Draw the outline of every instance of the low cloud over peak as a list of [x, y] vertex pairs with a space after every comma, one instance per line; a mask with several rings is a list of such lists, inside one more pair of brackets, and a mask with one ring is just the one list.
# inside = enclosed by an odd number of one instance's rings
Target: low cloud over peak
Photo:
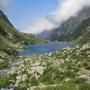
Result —
[[66, 20], [70, 18], [71, 17], [77, 16], [78, 12], [84, 8], [85, 7], [86, 7], [90, 6], [90, 0], [64, 0], [62, 4], [59, 5], [55, 13], [55, 20], [59, 22], [65, 21]]
[[[43, 17], [36, 21], [31, 24], [28, 24], [25, 29], [26, 30], [21, 30], [24, 32], [35, 34], [43, 32], [45, 30], [50, 30], [56, 27], [58, 27], [58, 24], [59, 26], [61, 22], [62, 24], [62, 22], [67, 20], [71, 17], [73, 17], [77, 16], [79, 11], [81, 10], [85, 7], [86, 7], [90, 6], [90, 0], [62, 0], [62, 3], [61, 0], [58, 0], [58, 4], [56, 10], [54, 10], [54, 11], [50, 13], [48, 17]], [[6, 8], [6, 6], [10, 4], [13, 0], [0, 0], [0, 9], [2, 9], [2, 10]]]
[[45, 30], [49, 30], [53, 29], [53, 28], [58, 26], [59, 24], [60, 26], [60, 23], [67, 20], [71, 17], [73, 17], [77, 16], [79, 11], [83, 9], [85, 7], [86, 7], [90, 6], [90, 0], [63, 0], [61, 4], [59, 1], [59, 3], [56, 10], [52, 12], [54, 13], [52, 14], [50, 14], [49, 18], [43, 17], [39, 19], [41, 20], [38, 20], [34, 23], [33, 24], [28, 26], [26, 30], [24, 32], [32, 33], [35, 34], [40, 33]]

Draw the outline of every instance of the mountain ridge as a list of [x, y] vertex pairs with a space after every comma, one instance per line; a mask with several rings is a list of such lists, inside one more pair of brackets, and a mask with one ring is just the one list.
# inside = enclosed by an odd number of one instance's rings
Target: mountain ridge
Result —
[[12, 55], [10, 54], [14, 54], [17, 50], [18, 48], [22, 48], [24, 44], [33, 43], [37, 42], [34, 40], [36, 39], [34, 35], [31, 34], [27, 34], [20, 32], [15, 28], [14, 27], [11, 23], [7, 17], [4, 13], [4, 12], [0, 10], [0, 43], [1, 43], [0, 47], [0, 51], [2, 51], [6, 53]]
[[[74, 32], [76, 29], [80, 24], [81, 23], [84, 21], [86, 20], [84, 19], [88, 20], [86, 19], [90, 17], [90, 7], [86, 7], [80, 11], [79, 12], [77, 16], [76, 17], [72, 17], [66, 21], [62, 22], [60, 26], [56, 28], [53, 28], [55, 29], [48, 31], [50, 32], [46, 32], [49, 34], [46, 34], [47, 39], [51, 40], [52, 41], [66, 41], [64, 42], [69, 41], [67, 42], [72, 41], [73, 41], [73, 42], [77, 40], [73, 39], [70, 38], [74, 37], [70, 34], [74, 33]], [[41, 32], [41, 36], [44, 36], [42, 34]], [[82, 34], [81, 36], [83, 36]], [[78, 39], [80, 39], [79, 37]], [[84, 43], [86, 43], [85, 41]], [[90, 27], [90, 24], [89, 25]], [[69, 37], [70, 36], [72, 37]]]

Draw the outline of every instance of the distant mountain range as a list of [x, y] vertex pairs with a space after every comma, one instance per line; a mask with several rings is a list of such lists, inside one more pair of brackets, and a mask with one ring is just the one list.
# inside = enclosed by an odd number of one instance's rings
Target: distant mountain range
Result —
[[68, 20], [64, 22], [62, 22], [60, 26], [58, 28], [54, 28], [54, 29], [48, 32], [47, 30], [45, 33], [45, 31], [38, 35], [44, 37], [52, 41], [57, 41], [55, 40], [60, 41], [75, 41], [77, 43], [81, 43], [81, 44], [85, 43], [90, 42], [90, 7], [87, 7], [85, 8], [78, 13], [78, 16], [74, 17], [72, 17]]

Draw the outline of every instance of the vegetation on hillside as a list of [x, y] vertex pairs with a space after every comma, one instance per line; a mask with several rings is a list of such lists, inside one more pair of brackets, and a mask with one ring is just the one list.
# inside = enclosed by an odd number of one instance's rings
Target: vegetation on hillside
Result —
[[[52, 38], [53, 40], [57, 40], [62, 41], [60, 40], [67, 41], [71, 41], [74, 43], [80, 44], [73, 48], [67, 48], [60, 50], [57, 51], [53, 53], [52, 52], [44, 55], [39, 55], [23, 57], [17, 57], [17, 50], [22, 49], [24, 45], [31, 44], [39, 43], [42, 42], [42, 39], [39, 39], [34, 36], [33, 35], [20, 32], [14, 28], [14, 27], [7, 18], [1, 10], [0, 13], [0, 87], [13, 87], [17, 90], [90, 90], [90, 17], [88, 16], [90, 12], [90, 9], [88, 13], [87, 10], [86, 8], [84, 13], [85, 15], [85, 17], [84, 17], [82, 12], [79, 17], [67, 20], [71, 22], [64, 22], [60, 28], [55, 31], [55, 34], [53, 31]], [[6, 68], [6, 72], [1, 72], [4, 71], [5, 71]]]
[[59, 41], [66, 41], [71, 42], [71, 41], [77, 44], [84, 44], [88, 42], [90, 42], [90, 7], [86, 8], [84, 8], [84, 9], [80, 11], [76, 17], [72, 17], [68, 20], [61, 23], [61, 25], [57, 28], [51, 31], [50, 36], [49, 34], [49, 39], [52, 41], [58, 40]]
[[9, 71], [7, 75], [3, 76], [2, 76], [0, 80], [3, 80], [3, 83], [0, 83], [0, 87], [1, 86], [17, 87], [17, 90], [50, 90], [82, 90], [83, 87], [83, 90], [90, 90], [90, 44], [87, 44], [81, 47], [62, 49], [64, 50], [57, 51], [54, 53], [50, 53], [46, 55], [26, 57], [21, 59], [20, 62], [22, 62], [18, 65], [12, 66], [10, 71]]
[[18, 52], [16, 52], [20, 49], [23, 49], [24, 47], [24, 45], [31, 44], [39, 43], [43, 40], [41, 40], [33, 35], [32, 34], [28, 34], [20, 32], [14, 28], [14, 27], [10, 22], [5, 14], [1, 11], [0, 12], [0, 60], [2, 61], [3, 59], [3, 63], [0, 63], [0, 68], [3, 68], [9, 65], [9, 61], [11, 60], [11, 61], [15, 59], [13, 58], [17, 58], [17, 56]]

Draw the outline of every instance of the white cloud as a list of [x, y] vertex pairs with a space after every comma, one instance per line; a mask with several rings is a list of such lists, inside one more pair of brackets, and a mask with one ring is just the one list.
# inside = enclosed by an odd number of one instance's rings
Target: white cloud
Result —
[[12, 0], [0, 0], [0, 9], [4, 9], [6, 6], [10, 4]]
[[64, 0], [62, 4], [60, 4], [55, 12], [55, 17], [54, 18], [56, 22], [61, 22], [66, 20], [73, 16], [76, 16], [80, 10], [84, 8], [85, 7], [86, 7], [90, 6], [90, 0]]
[[24, 32], [36, 34], [42, 32], [44, 30], [49, 30], [55, 27], [55, 26], [52, 22], [48, 21], [50, 20], [48, 19], [44, 17], [42, 18], [36, 22], [32, 24], [30, 28], [30, 25], [28, 28], [27, 26], [27, 31], [24, 31]]
[[85, 7], [86, 7], [90, 6], [90, 0], [63, 0], [62, 5], [60, 1], [62, 0], [60, 0], [56, 10], [54, 11], [53, 12], [53, 16], [51, 11], [51, 13], [49, 17], [49, 18], [44, 17], [39, 20], [38, 20], [34, 23], [32, 24], [34, 25], [29, 25], [25, 32], [32, 33], [34, 34], [39, 33], [45, 30], [50, 30], [55, 27], [59, 25], [60, 25], [60, 23], [70, 18], [71, 17], [75, 17], [78, 13], [79, 11]]

